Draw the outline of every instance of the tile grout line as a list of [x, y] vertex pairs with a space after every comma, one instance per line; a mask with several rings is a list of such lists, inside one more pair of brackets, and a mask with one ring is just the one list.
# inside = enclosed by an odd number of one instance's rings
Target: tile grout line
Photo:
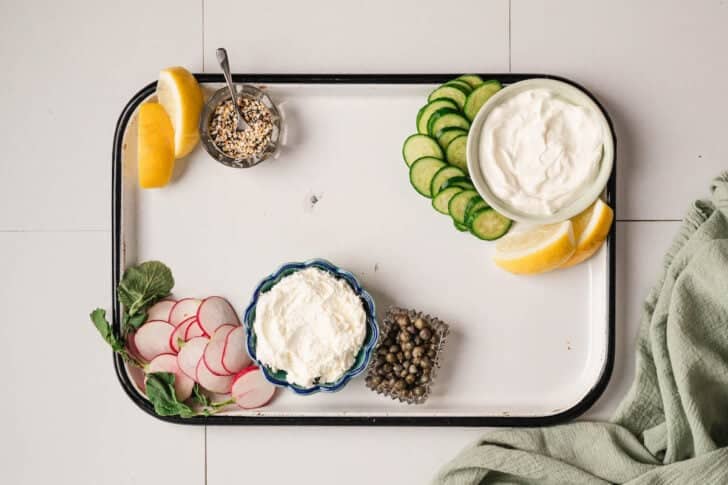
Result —
[[511, 30], [512, 23], [511, 18], [511, 6], [512, 0], [509, 0], [508, 3], [508, 59], [508, 72], [511, 73], [512, 71], [512, 64], [511, 57], [512, 59], [511, 39], [512, 35]]
[[110, 233], [112, 229], [0, 229], [0, 233], [66, 233]]
[[207, 452], [207, 426], [205, 423], [204, 428], [204, 480], [204, 484], [207, 485], [208, 483], [208, 473]]
[[205, 0], [201, 0], [201, 36], [202, 58], [202, 63], [201, 70], [204, 74], [205, 70]]

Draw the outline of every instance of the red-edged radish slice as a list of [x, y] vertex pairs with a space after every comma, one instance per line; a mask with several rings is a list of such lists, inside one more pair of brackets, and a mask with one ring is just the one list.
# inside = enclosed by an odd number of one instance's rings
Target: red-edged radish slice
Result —
[[228, 301], [221, 297], [217, 296], [212, 296], [203, 300], [199, 307], [197, 314], [198, 322], [205, 333], [209, 335], [213, 335], [217, 328], [226, 324], [240, 325], [238, 317], [235, 311]]
[[159, 355], [172, 352], [169, 343], [170, 337], [175, 327], [164, 321], [155, 320], [143, 324], [136, 332], [134, 338], [135, 345], [141, 357], [146, 361], [150, 361]]
[[197, 365], [201, 360], [206, 347], [209, 341], [208, 337], [194, 337], [185, 343], [181, 348], [177, 356], [177, 363], [181, 370], [189, 377], [194, 380], [196, 380]]
[[135, 365], [126, 364], [126, 367], [128, 375], [136, 386], [142, 393], [146, 394], [146, 386], [145, 375], [144, 371]]
[[209, 335], [206, 335], [202, 329], [199, 324], [195, 316], [194, 322], [187, 329], [184, 338], [185, 341], [188, 341], [195, 337], [206, 336], [204, 337], [209, 337]]
[[234, 373], [229, 372], [224, 368], [222, 363], [224, 347], [228, 334], [237, 327], [231, 324], [227, 324], [219, 327], [215, 332], [205, 350], [203, 357], [204, 364], [211, 373], [218, 376], [228, 376], [234, 374]]
[[173, 332], [170, 337], [169, 345], [172, 350], [176, 353], [180, 351], [179, 341], [186, 342], [185, 334], [186, 335], [190, 325], [195, 324], [196, 320], [195, 317], [191, 317], [178, 324]]
[[147, 317], [146, 321], [159, 320], [168, 321], [169, 316], [172, 308], [175, 304], [176, 300], [169, 299], [165, 299], [158, 302], [151, 306], [147, 312]]
[[209, 370], [204, 364], [204, 360], [201, 359], [198, 363], [196, 370], [196, 381], [204, 388], [215, 393], [225, 394], [230, 392], [233, 376], [217, 376], [213, 374]]
[[174, 387], [176, 396], [179, 401], [184, 401], [190, 397], [193, 391], [194, 381], [182, 372], [177, 363], [177, 357], [173, 354], [163, 354], [154, 358], [148, 365], [146, 369], [146, 374], [161, 372], [172, 373], [175, 377]]
[[266, 380], [262, 372], [258, 367], [253, 365], [246, 368], [241, 371], [234, 377], [231, 389], [232, 396], [238, 406], [244, 409], [254, 409], [263, 406], [269, 402], [275, 393], [275, 386]]
[[247, 353], [245, 347], [245, 331], [242, 326], [238, 326], [228, 333], [226, 337], [223, 349], [222, 360], [221, 364], [224, 370], [231, 374], [235, 374], [251, 365], [252, 362]]
[[141, 356], [135, 342], [135, 336], [136, 332], [132, 332], [127, 335], [126, 340], [126, 347], [127, 351], [130, 355], [132, 357], [141, 363], [146, 363], [146, 359]]
[[174, 304], [169, 313], [168, 322], [175, 326], [189, 318], [196, 315], [201, 302], [201, 300], [193, 298], [183, 298]]

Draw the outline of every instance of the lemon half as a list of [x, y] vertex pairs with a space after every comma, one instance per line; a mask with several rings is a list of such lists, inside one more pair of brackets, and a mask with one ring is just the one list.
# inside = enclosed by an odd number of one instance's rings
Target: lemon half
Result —
[[168, 114], [174, 129], [174, 136], [175, 158], [182, 158], [191, 152], [199, 141], [198, 125], [203, 104], [203, 95], [200, 87], [193, 75], [183, 67], [171, 67], [162, 70], [159, 76], [156, 93], [158, 101]]
[[599, 198], [595, 203], [583, 212], [571, 219], [574, 228], [574, 232], [576, 239], [576, 250], [572, 257], [562, 266], [565, 268], [575, 265], [584, 261], [593, 255], [602, 246], [608, 235], [613, 222], [614, 214], [612, 209]]
[[554, 270], [563, 265], [574, 253], [576, 249], [576, 242], [572, 222], [567, 220], [561, 223], [542, 226], [523, 232], [509, 234], [498, 241], [495, 248], [494, 260], [497, 265], [507, 271], [518, 274], [534, 274]]
[[172, 124], [165, 110], [160, 104], [152, 102], [146, 102], [139, 107], [138, 118], [138, 149], [137, 153], [138, 165], [138, 177], [140, 188], [156, 188], [165, 186], [171, 178], [174, 166], [175, 155], [174, 134]]

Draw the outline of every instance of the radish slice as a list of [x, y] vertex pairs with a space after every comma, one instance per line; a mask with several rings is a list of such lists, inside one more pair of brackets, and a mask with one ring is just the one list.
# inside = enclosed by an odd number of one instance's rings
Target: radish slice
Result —
[[144, 371], [135, 365], [126, 365], [127, 372], [129, 376], [138, 389], [143, 393], [146, 393], [146, 384]]
[[234, 377], [231, 389], [232, 396], [238, 406], [244, 409], [253, 409], [261, 407], [268, 403], [275, 393], [275, 386], [266, 380], [262, 372], [258, 367], [253, 365], [246, 368], [241, 371]]
[[184, 344], [181, 348], [177, 356], [177, 363], [181, 370], [189, 377], [194, 380], [196, 380], [196, 369], [198, 364], [201, 360], [206, 347], [209, 341], [208, 337], [195, 337]]
[[175, 327], [165, 321], [155, 320], [144, 324], [135, 332], [134, 341], [137, 349], [141, 357], [146, 361], [150, 361], [159, 355], [171, 352], [169, 344], [170, 337]]
[[195, 324], [196, 320], [195, 317], [191, 317], [178, 324], [173, 332], [170, 336], [169, 347], [176, 353], [180, 351], [179, 341], [185, 342], [187, 340], [184, 335], [186, 335], [190, 325]]
[[206, 334], [211, 335], [221, 326], [227, 324], [240, 325], [240, 322], [235, 311], [228, 301], [221, 297], [217, 296], [213, 296], [203, 300], [198, 309], [197, 316], [200, 326]]
[[149, 364], [146, 369], [147, 374], [158, 372], [165, 372], [174, 374], [175, 380], [174, 384], [176, 397], [180, 401], [184, 401], [190, 397], [193, 391], [194, 381], [182, 372], [177, 363], [177, 357], [172, 354], [163, 354], [154, 358]]
[[230, 392], [233, 376], [217, 376], [213, 374], [209, 370], [204, 364], [204, 360], [201, 359], [197, 364], [196, 373], [196, 380], [202, 387], [212, 392], [223, 394], [229, 393]]
[[[127, 351], [130, 355], [132, 357], [141, 363], [146, 363], [146, 359], [141, 356], [135, 342], [135, 336], [136, 332], [132, 332], [127, 335], [126, 341], [126, 345]], [[136, 367], [135, 365], [131, 367]]]
[[251, 365], [252, 362], [245, 349], [245, 332], [243, 326], [238, 326], [228, 333], [224, 343], [222, 358], [222, 368], [230, 374], [235, 374]]
[[218, 327], [218, 328], [213, 335], [203, 355], [203, 360], [208, 370], [213, 374], [219, 376], [228, 376], [234, 374], [226, 370], [222, 363], [223, 355], [226, 339], [229, 333], [236, 328], [235, 325], [228, 324]]
[[166, 299], [158, 302], [151, 306], [147, 312], [147, 321], [158, 320], [168, 321], [169, 315], [172, 308], [175, 305], [176, 301], [171, 299]]
[[209, 335], [206, 335], [202, 329], [199, 325], [199, 323], [195, 317], [194, 322], [187, 329], [184, 336], [184, 341], [188, 341], [195, 337], [206, 336], [204, 337], [209, 337]]
[[196, 315], [201, 302], [199, 299], [191, 298], [184, 298], [180, 300], [171, 308], [168, 319], [169, 323], [176, 326], [184, 320]]

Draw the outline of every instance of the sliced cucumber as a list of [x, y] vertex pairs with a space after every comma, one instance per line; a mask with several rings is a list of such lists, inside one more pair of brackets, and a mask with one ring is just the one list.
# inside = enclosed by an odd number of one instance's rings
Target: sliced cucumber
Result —
[[465, 210], [471, 199], [479, 196], [476, 190], [464, 190], [463, 191], [454, 196], [450, 201], [448, 207], [448, 211], [454, 221], [462, 225], [464, 224]]
[[465, 215], [465, 225], [469, 227], [473, 217], [478, 210], [489, 208], [489, 206], [482, 198], [478, 197], [471, 200], [466, 208]]
[[472, 121], [475, 117], [481, 108], [487, 101], [490, 97], [502, 88], [501, 82], [494, 80], [484, 82], [484, 83], [472, 91], [468, 96], [463, 108], [463, 111], [468, 119]]
[[409, 177], [412, 185], [418, 193], [427, 197], [431, 197], [430, 188], [432, 179], [440, 168], [444, 167], [447, 164], [438, 158], [430, 157], [424, 157], [415, 161], [410, 167]]
[[428, 132], [429, 136], [433, 137], [432, 132], [429, 131], [431, 126], [433, 126], [436, 121], [440, 118], [446, 115], [450, 114], [454, 114], [460, 116], [462, 116], [461, 112], [456, 109], [448, 107], [444, 107], [446, 108], [441, 108], [432, 113], [428, 121]]
[[458, 187], [451, 187], [447, 189], [442, 191], [441, 191], [433, 198], [432, 205], [434, 209], [443, 214], [448, 215], [448, 204], [452, 197], [459, 193], [463, 191], [463, 189]]
[[443, 98], [429, 103], [420, 109], [417, 115], [417, 120], [416, 124], [418, 133], [423, 134], [427, 134], [427, 128], [430, 116], [439, 109], [449, 107], [449, 108], [458, 109], [458, 105], [452, 100]]
[[453, 165], [462, 169], [466, 173], [468, 173], [466, 151], [467, 139], [468, 139], [467, 135], [463, 135], [454, 139], [448, 144], [445, 157], [447, 161]]
[[454, 102], [460, 110], [462, 109], [468, 94], [461, 86], [455, 85], [442, 85], [429, 94], [428, 101], [431, 102], [440, 99], [448, 99]]
[[441, 134], [438, 138], [438, 142], [443, 149], [446, 149], [449, 143], [454, 139], [461, 135], [467, 135], [468, 131], [464, 129], [455, 127], [447, 128], [442, 130]]
[[453, 223], [456, 229], [461, 232], [465, 232], [468, 231], [468, 227], [464, 225], [460, 224], [455, 221], [453, 221]]
[[466, 175], [460, 168], [453, 166], [445, 166], [438, 171], [433, 178], [431, 184], [430, 192], [432, 197], [436, 197], [440, 191], [441, 186], [448, 180], [455, 177], [462, 177]]
[[429, 156], [442, 159], [443, 157], [443, 151], [436, 140], [426, 135], [420, 134], [415, 134], [408, 137], [404, 142], [402, 151], [405, 162], [409, 166], [417, 159]]
[[472, 88], [474, 89], [483, 84], [484, 82], [480, 76], [473, 74], [467, 74], [465, 75], [459, 76], [456, 80], [464, 81], [466, 83]]
[[465, 91], [468, 95], [473, 89], [473, 87], [465, 81], [463, 80], [458, 79], [454, 79], [454, 80], [446, 82], [443, 86], [453, 86], [458, 87]]
[[439, 138], [445, 128], [455, 127], [465, 129], [469, 129], [470, 123], [464, 116], [458, 113], [448, 112], [446, 113], [442, 111], [448, 108], [444, 108], [437, 111], [438, 116], [433, 115], [428, 122], [428, 133], [435, 138]]
[[468, 177], [462, 176], [457, 176], [447, 180], [441, 185], [440, 190], [444, 190], [445, 189], [453, 186], [462, 188], [468, 190], [473, 190], [474, 186]]
[[470, 232], [477, 237], [484, 240], [494, 240], [499, 238], [506, 234], [512, 225], [512, 221], [497, 212], [491, 208], [486, 208], [478, 211], [472, 218], [470, 226]]

